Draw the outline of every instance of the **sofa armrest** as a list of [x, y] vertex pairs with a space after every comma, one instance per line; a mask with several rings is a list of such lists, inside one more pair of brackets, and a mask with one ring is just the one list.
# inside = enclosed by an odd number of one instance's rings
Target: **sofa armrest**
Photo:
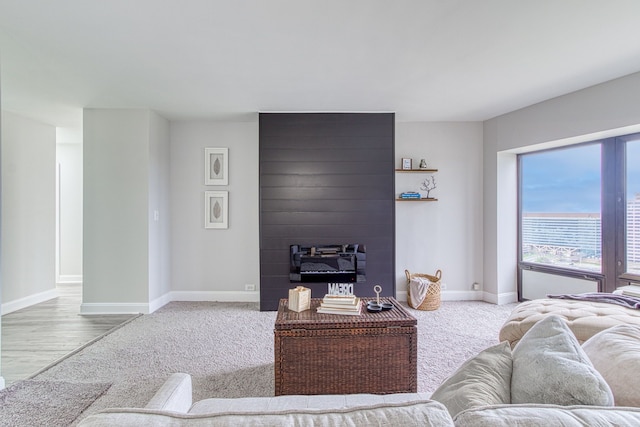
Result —
[[160, 410], [187, 413], [192, 405], [192, 383], [190, 374], [180, 373], [175, 373], [170, 376], [156, 393], [145, 407], [147, 409]]

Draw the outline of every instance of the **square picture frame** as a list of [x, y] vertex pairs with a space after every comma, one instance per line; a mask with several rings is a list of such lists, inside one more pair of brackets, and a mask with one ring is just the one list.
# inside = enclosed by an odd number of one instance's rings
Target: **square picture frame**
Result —
[[228, 229], [228, 191], [205, 191], [204, 196], [204, 211], [205, 229]]
[[205, 168], [204, 172], [205, 178], [205, 185], [228, 185], [228, 148], [214, 148], [210, 147], [205, 149]]
[[402, 169], [405, 170], [411, 170], [412, 168], [412, 159], [410, 158], [402, 158]]

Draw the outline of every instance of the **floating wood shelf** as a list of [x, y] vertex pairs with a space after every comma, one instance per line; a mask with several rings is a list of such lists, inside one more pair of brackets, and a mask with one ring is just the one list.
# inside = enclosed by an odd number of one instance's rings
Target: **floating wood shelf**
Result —
[[[417, 169], [395, 169], [395, 172], [399, 172], [420, 173], [433, 173], [438, 172], [438, 169]], [[435, 198], [401, 198], [397, 197], [395, 201], [399, 201], [406, 202], [404, 201], [413, 202], [431, 202], [439, 200]]]

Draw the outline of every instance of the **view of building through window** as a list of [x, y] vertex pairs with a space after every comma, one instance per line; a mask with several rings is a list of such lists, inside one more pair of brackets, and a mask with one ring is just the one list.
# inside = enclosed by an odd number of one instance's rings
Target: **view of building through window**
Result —
[[[521, 241], [522, 261], [568, 268], [601, 272], [601, 144], [591, 144], [528, 154], [521, 157]], [[637, 218], [640, 223], [640, 204]]]
[[600, 214], [596, 213], [523, 213], [522, 217], [523, 261], [591, 271], [601, 271], [601, 227]]
[[626, 142], [626, 195], [627, 199], [626, 222], [626, 243], [627, 265], [626, 272], [631, 274], [640, 275], [640, 139]]

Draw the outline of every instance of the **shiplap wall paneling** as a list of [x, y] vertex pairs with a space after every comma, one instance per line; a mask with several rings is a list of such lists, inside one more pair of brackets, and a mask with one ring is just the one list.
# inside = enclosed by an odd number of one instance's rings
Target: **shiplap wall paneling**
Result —
[[[366, 281], [354, 284], [354, 292], [359, 296], [374, 296], [373, 285], [381, 284], [385, 296], [395, 295], [395, 280], [394, 132], [394, 113], [262, 113], [259, 120], [260, 192], [260, 280], [261, 310], [276, 310], [279, 299], [288, 297], [288, 290], [297, 285], [289, 281], [289, 249], [292, 244], [312, 245], [357, 243], [366, 245]], [[312, 297], [322, 297], [326, 293], [327, 283], [305, 283], [312, 291]]]

